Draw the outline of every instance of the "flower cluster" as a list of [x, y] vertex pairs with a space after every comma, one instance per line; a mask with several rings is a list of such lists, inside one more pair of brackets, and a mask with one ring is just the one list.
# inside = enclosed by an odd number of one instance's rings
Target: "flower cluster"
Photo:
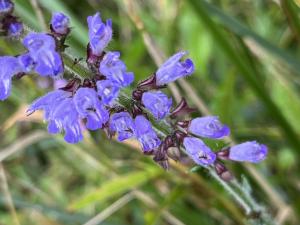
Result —
[[[255, 163], [259, 162], [265, 158], [267, 153], [267, 147], [254, 141], [244, 143], [215, 152], [205, 143], [205, 139], [221, 139], [229, 135], [230, 131], [226, 125], [222, 124], [217, 116], [208, 116], [185, 120], [185, 116], [193, 111], [184, 99], [174, 107], [172, 99], [162, 91], [168, 84], [178, 79], [191, 75], [194, 71], [194, 65], [191, 59], [182, 60], [188, 53], [181, 51], [175, 54], [159, 67], [157, 71], [145, 80], [138, 83], [137, 87], [133, 89], [128, 105], [122, 104], [121, 97], [124, 93], [124, 89], [133, 83], [135, 74], [127, 71], [126, 65], [120, 58], [120, 51], [104, 51], [112, 38], [112, 21], [108, 19], [105, 23], [101, 20], [100, 13], [94, 15], [87, 17], [89, 42], [87, 46], [87, 55], [86, 62], [91, 76], [82, 80], [77, 78], [70, 79], [64, 87], [50, 92], [34, 101], [27, 111], [28, 115], [38, 110], [44, 110], [44, 118], [48, 123], [48, 132], [54, 134], [63, 132], [65, 140], [70, 143], [77, 143], [83, 139], [83, 129], [94, 130], [103, 129], [109, 137], [116, 136], [117, 140], [122, 141], [133, 137], [138, 140], [144, 153], [153, 156], [153, 159], [163, 167], [168, 169], [168, 158], [175, 158], [170, 154], [170, 150], [175, 148], [178, 153], [183, 150], [195, 163], [205, 167], [214, 166], [218, 174], [224, 179], [231, 178], [221, 160], [244, 161]], [[0, 57], [0, 99], [4, 100], [9, 96], [12, 77], [16, 75], [24, 75], [33, 72], [42, 76], [47, 76], [58, 79], [64, 75], [64, 66], [62, 54], [66, 47], [64, 43], [71, 30], [69, 18], [62, 13], [57, 12], [52, 15], [50, 26], [50, 33], [29, 33], [23, 39], [23, 44], [27, 51], [18, 56], [6, 56]], [[11, 13], [13, 6], [11, 2], [2, 0], [0, 4], [1, 14]], [[167, 127], [165, 132], [157, 132], [157, 125], [161, 121]]]
[[12, 37], [18, 37], [22, 34], [23, 28], [23, 26], [21, 22], [20, 23], [17, 17], [13, 15], [14, 8], [14, 4], [9, 0], [0, 0], [0, 32], [5, 35]]

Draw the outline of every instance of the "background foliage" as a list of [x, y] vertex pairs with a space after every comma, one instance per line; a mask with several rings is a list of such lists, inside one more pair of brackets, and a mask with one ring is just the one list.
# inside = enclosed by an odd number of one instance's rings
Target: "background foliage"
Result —
[[[71, 17], [73, 29], [68, 43], [72, 48], [72, 54], [78, 58], [85, 57], [85, 47], [87, 43], [87, 32], [86, 17], [100, 11], [103, 18], [113, 18], [114, 38], [108, 49], [120, 50], [129, 70], [134, 71], [136, 81], [145, 78], [153, 72], [165, 57], [179, 50], [188, 50], [196, 66], [195, 74], [171, 87], [170, 93], [177, 91], [199, 109], [194, 115], [216, 114], [232, 128], [232, 136], [229, 142], [254, 139], [269, 145], [269, 155], [266, 161], [258, 165], [227, 164], [260, 204], [278, 224], [299, 224], [300, 201], [299, 197], [300, 185], [298, 160], [300, 155], [300, 101], [299, 94], [300, 82], [299, 43], [300, 39], [299, 2], [295, 0], [259, 0], [255, 1], [219, 0], [206, 1], [200, 0], [112, 0], [71, 0], [16, 0], [16, 12], [25, 23], [39, 32], [49, 27], [44, 21], [49, 21], [52, 11], [62, 11]], [[27, 118], [24, 112], [32, 100], [53, 88], [50, 80], [34, 76], [28, 76], [14, 82], [13, 93], [7, 101], [0, 103], [0, 156], [1, 166], [0, 224], [45, 225], [112, 224], [239, 224], [250, 223], [253, 218], [259, 216], [254, 214], [246, 216], [241, 208], [205, 170], [189, 171], [190, 166], [173, 163], [170, 171], [166, 172], [161, 169], [148, 157], [143, 156], [136, 142], [119, 143], [106, 139], [103, 132], [87, 133], [84, 142], [75, 145], [65, 144], [61, 135], [51, 136], [47, 134], [41, 113]], [[0, 38], [0, 54], [18, 54], [22, 48], [18, 42]]]

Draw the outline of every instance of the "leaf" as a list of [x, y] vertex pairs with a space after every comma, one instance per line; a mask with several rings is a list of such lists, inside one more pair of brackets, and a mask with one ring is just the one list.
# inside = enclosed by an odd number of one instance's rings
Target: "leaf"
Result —
[[145, 183], [151, 179], [159, 175], [163, 172], [159, 167], [155, 166], [149, 166], [143, 171], [137, 172], [133, 172], [120, 177], [115, 178], [104, 183], [102, 185], [99, 189], [85, 195], [71, 204], [70, 207], [73, 210], [77, 210], [86, 207], [86, 206], [104, 201], [107, 199], [123, 193], [133, 188], [135, 188]]

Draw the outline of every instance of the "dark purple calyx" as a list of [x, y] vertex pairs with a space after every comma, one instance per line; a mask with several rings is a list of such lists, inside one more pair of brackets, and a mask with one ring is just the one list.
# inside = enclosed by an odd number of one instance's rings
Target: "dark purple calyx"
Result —
[[138, 89], [143, 90], [160, 89], [164, 88], [168, 85], [157, 85], [156, 82], [156, 76], [157, 75], [153, 74], [151, 76], [144, 80], [139, 83], [137, 87]]
[[234, 178], [232, 174], [225, 166], [225, 165], [220, 162], [216, 161], [215, 160], [214, 167], [216, 172], [219, 177], [225, 181], [227, 182], [231, 181]]
[[193, 112], [197, 109], [189, 107], [185, 99], [186, 98], [182, 98], [182, 99], [178, 105], [176, 107], [171, 113], [170, 117], [174, 119], [174, 118], [179, 117]]
[[75, 93], [78, 88], [80, 87], [81, 81], [81, 80], [77, 78], [73, 78], [75, 79], [70, 80], [65, 87], [59, 88], [61, 90], [69, 92]]

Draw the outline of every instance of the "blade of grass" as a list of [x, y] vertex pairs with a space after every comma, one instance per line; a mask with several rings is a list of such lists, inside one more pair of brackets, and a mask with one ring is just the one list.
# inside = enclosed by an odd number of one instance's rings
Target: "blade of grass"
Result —
[[256, 43], [267, 51], [272, 55], [277, 57], [280, 60], [289, 66], [294, 72], [299, 74], [300, 68], [300, 63], [296, 57], [285, 51], [272, 44], [257, 34], [252, 31], [235, 19], [229, 16], [224, 13], [219, 9], [211, 4], [204, 1], [198, 1], [188, 0], [197, 12], [201, 6], [202, 12], [204, 9], [206, 16], [207, 14], [209, 21], [213, 17], [217, 19], [218, 23], [222, 24], [225, 27], [232, 32], [241, 37], [247, 37], [253, 39]]
[[131, 189], [139, 186], [145, 183], [155, 177], [161, 175], [163, 171], [159, 168], [155, 166], [149, 167], [143, 171], [130, 173], [117, 178], [115, 178], [104, 183], [103, 183], [101, 187], [93, 192], [87, 194], [70, 204], [70, 209], [77, 210], [89, 205], [92, 204], [98, 203], [112, 197], [125, 192]]

